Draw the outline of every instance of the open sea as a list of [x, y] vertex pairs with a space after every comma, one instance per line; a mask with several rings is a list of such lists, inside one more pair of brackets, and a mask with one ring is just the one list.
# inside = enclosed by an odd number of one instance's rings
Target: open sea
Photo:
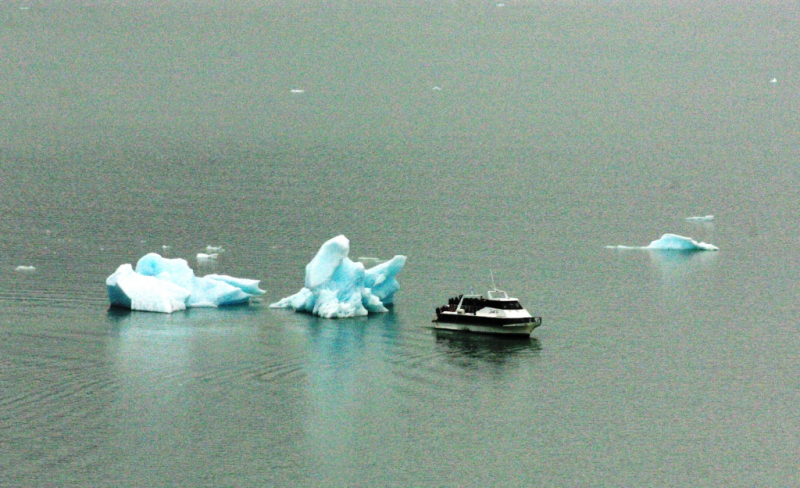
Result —
[[[785, 1], [391, 1], [365, 2], [14, 0], [0, 4], [0, 487], [315, 486], [799, 486], [800, 482], [800, 3]], [[351, 258], [409, 256], [390, 313], [332, 321], [268, 306], [303, 287], [304, 268], [323, 242], [342, 233], [351, 240]], [[213, 272], [260, 280], [266, 295], [247, 306], [159, 314], [110, 309], [104, 281], [120, 264], [133, 263], [149, 251], [187, 259], [199, 276]], [[527, 341], [433, 331], [434, 310], [452, 295], [491, 288], [490, 276], [543, 322]], [[719, 252], [671, 253], [605, 248], [618, 245], [644, 246], [668, 232], [717, 245]], [[196, 262], [208, 244], [226, 249], [215, 263]], [[710, 223], [685, 219], [714, 214]]]

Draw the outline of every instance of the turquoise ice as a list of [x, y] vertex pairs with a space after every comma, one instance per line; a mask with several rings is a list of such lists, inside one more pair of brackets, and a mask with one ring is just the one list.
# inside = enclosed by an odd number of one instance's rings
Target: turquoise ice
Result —
[[327, 318], [342, 318], [359, 316], [388, 311], [386, 305], [393, 303], [395, 293], [401, 288], [395, 277], [402, 269], [406, 260], [405, 256], [399, 255], [368, 270], [365, 269], [363, 264], [349, 259], [349, 241], [343, 234], [326, 241], [312, 260], [306, 265], [305, 285], [299, 292], [270, 305], [271, 308], [291, 308], [297, 311], [310, 313]]
[[192, 307], [213, 307], [245, 303], [252, 297], [265, 293], [258, 287], [259, 280], [245, 279], [222, 275], [212, 274], [201, 277], [197, 277], [186, 261], [180, 258], [168, 259], [153, 252], [144, 256], [138, 261], [135, 269], [129, 264], [122, 264], [106, 281], [108, 294], [111, 305], [135, 310], [168, 313]]

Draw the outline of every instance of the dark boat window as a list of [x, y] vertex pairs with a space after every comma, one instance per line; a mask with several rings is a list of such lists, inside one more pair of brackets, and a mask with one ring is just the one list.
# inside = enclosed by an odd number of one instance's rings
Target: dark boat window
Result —
[[503, 301], [487, 300], [485, 306], [497, 309], [508, 310], [519, 310], [523, 308], [518, 301]]
[[473, 307], [477, 310], [487, 307], [504, 310], [519, 310], [523, 308], [518, 301], [493, 300], [484, 298], [464, 298], [460, 305], [465, 308], [469, 307]]

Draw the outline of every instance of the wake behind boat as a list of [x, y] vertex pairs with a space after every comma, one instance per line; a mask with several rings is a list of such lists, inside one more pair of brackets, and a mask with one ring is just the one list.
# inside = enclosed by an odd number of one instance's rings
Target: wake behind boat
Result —
[[487, 297], [480, 295], [461, 295], [449, 299], [448, 304], [436, 309], [436, 317], [433, 321], [435, 329], [466, 331], [477, 333], [510, 335], [515, 336], [529, 336], [533, 329], [541, 325], [542, 321], [541, 317], [534, 317], [526, 310], [522, 306], [516, 298], [509, 297], [506, 291], [495, 289], [487, 291]]

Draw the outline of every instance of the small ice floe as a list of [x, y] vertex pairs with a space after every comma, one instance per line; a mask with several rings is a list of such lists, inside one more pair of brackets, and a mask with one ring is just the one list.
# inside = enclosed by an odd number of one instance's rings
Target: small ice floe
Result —
[[209, 254], [214, 253], [220, 253], [224, 252], [224, 248], [220, 246], [215, 246], [207, 245], [205, 250], [207, 251], [205, 252]]
[[365, 263], [374, 263], [376, 264], [381, 263], [386, 261], [376, 257], [365, 257], [361, 256], [363, 257], [358, 257], [357, 260], [358, 261]]
[[698, 242], [691, 238], [674, 234], [666, 233], [661, 238], [651, 242], [645, 249], [664, 250], [691, 251], [698, 251], [702, 250], [713, 251], [717, 251], [719, 247], [703, 242]]
[[291, 93], [304, 93], [305, 91], [306, 90], [300, 89], [291, 89]]
[[503, 3], [499, 3], [498, 2], [497, 7], [503, 7], [506, 5]]
[[770, 80], [770, 83], [777, 83], [777, 79], [775, 78], [774, 78]]
[[431, 89], [436, 91], [440, 91], [443, 89], [438, 86], [435, 86]]
[[702, 242], [698, 242], [691, 238], [674, 234], [666, 233], [659, 239], [653, 241], [647, 246], [606, 246], [606, 248], [615, 249], [627, 249], [634, 250], [641, 249], [646, 250], [669, 251], [717, 251], [718, 247], [708, 243]]
[[687, 221], [698, 222], [709, 222], [714, 220], [714, 215], [706, 215], [704, 216], [695, 216], [687, 217], [686, 219]]
[[218, 253], [198, 253], [196, 256], [198, 262], [206, 262], [213, 261], [217, 259], [219, 255]]
[[15, 271], [20, 272], [28, 272], [26, 273], [35, 272], [37, 267], [33, 266], [25, 265], [15, 266]]
[[163, 251], [167, 251], [167, 250], [171, 249], [171, 246], [167, 245], [163, 245], [161, 246]]

